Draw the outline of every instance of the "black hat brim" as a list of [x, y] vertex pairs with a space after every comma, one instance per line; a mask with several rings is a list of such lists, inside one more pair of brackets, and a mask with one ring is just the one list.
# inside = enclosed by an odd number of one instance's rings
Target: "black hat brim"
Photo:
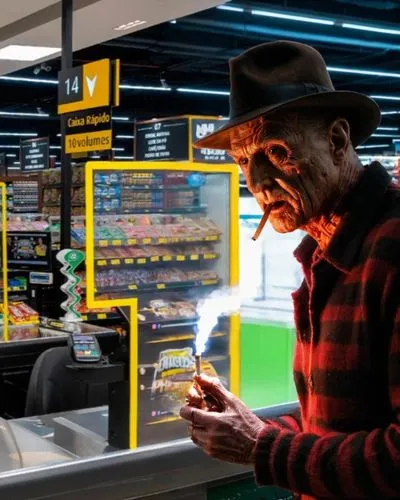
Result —
[[305, 108], [320, 108], [322, 114], [324, 110], [333, 110], [337, 111], [337, 115], [347, 119], [350, 125], [352, 143], [355, 148], [366, 140], [372, 134], [379, 124], [381, 119], [380, 109], [376, 102], [364, 94], [348, 91], [330, 91], [315, 94], [311, 94], [276, 104], [263, 107], [241, 115], [229, 120], [226, 124], [215, 132], [195, 142], [193, 147], [227, 150], [231, 149], [231, 133], [234, 128], [242, 124], [262, 116], [268, 116], [268, 113], [287, 110]]

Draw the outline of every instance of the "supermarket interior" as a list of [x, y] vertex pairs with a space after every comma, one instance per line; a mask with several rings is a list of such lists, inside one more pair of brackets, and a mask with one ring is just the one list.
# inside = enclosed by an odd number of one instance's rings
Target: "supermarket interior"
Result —
[[312, 44], [325, 57], [335, 89], [360, 91], [376, 100], [382, 111], [382, 122], [369, 139], [355, 149], [364, 165], [378, 159], [397, 183], [400, 168], [400, 71], [397, 66], [400, 7], [398, 1], [364, 0], [230, 0], [18, 0], [1, 2], [0, 39], [0, 283], [0, 496], [14, 500], [83, 498], [111, 500], [143, 498], [201, 500], [294, 498], [290, 492], [272, 486], [257, 489], [251, 468], [213, 460], [192, 444], [179, 411], [192, 384], [200, 321], [206, 317], [210, 326], [201, 359], [201, 372], [215, 376], [261, 418], [270, 418], [298, 408], [291, 366], [295, 342], [292, 295], [302, 282], [302, 270], [292, 253], [305, 235], [300, 230], [278, 235], [268, 223], [257, 241], [251, 239], [263, 215], [237, 166], [225, 150], [194, 147], [195, 142], [227, 123], [229, 111], [229, 59], [258, 43], [284, 39]]

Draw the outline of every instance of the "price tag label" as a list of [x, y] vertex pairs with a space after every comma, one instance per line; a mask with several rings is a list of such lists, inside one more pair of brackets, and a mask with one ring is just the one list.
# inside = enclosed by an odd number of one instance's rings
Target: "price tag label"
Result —
[[107, 261], [105, 260], [98, 260], [97, 263], [98, 266], [105, 266], [107, 265]]
[[219, 238], [218, 237], [217, 235], [209, 235], [211, 236], [206, 236], [205, 240], [208, 241], [215, 241]]
[[99, 240], [99, 246], [102, 247], [107, 247], [108, 245], [108, 241], [106, 240]]
[[205, 260], [211, 260], [216, 258], [216, 254], [204, 254], [204, 256], [203, 256]]
[[103, 320], [101, 319], [105, 319], [107, 318], [107, 314], [105, 313], [99, 313], [97, 316], [98, 319]]
[[134, 259], [128, 258], [124, 260], [125, 264], [133, 264], [134, 261], [132, 260]]
[[111, 262], [112, 265], [120, 265], [121, 263], [120, 259], [112, 259]]
[[146, 262], [146, 258], [138, 258], [137, 261], [138, 264], [145, 264]]
[[120, 246], [122, 245], [122, 241], [120, 240], [112, 240], [112, 245], [115, 246]]
[[193, 254], [190, 256], [190, 260], [193, 261], [199, 260], [199, 255], [195, 254]]
[[167, 243], [167, 238], [159, 238], [158, 242], [159, 244], [163, 244]]
[[172, 261], [172, 256], [168, 255], [166, 255], [162, 257], [162, 260], [165, 262]]
[[129, 246], [134, 245], [138, 244], [137, 243], [137, 240], [135, 239], [128, 239], [128, 244]]
[[144, 244], [144, 245], [152, 243], [151, 242], [151, 238], [144, 238], [142, 243]]
[[217, 280], [213, 279], [209, 279], [211, 280], [204, 280], [201, 282], [203, 286], [204, 285], [210, 285], [217, 284]]
[[128, 288], [130, 290], [137, 290], [138, 286], [137, 288], [137, 285], [133, 284], [131, 285], [129, 285]]
[[157, 284], [157, 289], [165, 289], [166, 287], [166, 285], [162, 283], [158, 283], [160, 284]]
[[177, 261], [185, 261], [185, 256], [183, 255], [177, 255]]
[[152, 256], [150, 259], [151, 262], [159, 262], [159, 256]]

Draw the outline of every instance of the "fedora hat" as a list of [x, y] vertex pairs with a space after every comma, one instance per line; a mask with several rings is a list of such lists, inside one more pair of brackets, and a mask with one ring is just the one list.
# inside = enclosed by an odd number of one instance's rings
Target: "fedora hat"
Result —
[[352, 144], [357, 146], [368, 138], [380, 123], [380, 110], [377, 104], [367, 96], [360, 93], [348, 91], [336, 91], [331, 80], [324, 60], [319, 52], [310, 46], [300, 43], [288, 41], [275, 41], [256, 46], [230, 60], [230, 114], [228, 122], [216, 131], [196, 142], [193, 146], [200, 148], [230, 149], [231, 132], [237, 126], [261, 116], [268, 116], [272, 112], [296, 109], [310, 109], [320, 108], [322, 113], [331, 110], [349, 121]]

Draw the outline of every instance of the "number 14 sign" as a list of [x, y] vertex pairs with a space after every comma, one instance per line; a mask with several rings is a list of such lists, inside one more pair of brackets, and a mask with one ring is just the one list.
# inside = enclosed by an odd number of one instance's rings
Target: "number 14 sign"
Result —
[[58, 114], [64, 114], [87, 109], [98, 108], [114, 105], [119, 105], [119, 60], [111, 62], [109, 59], [104, 59], [59, 72], [58, 97]]

